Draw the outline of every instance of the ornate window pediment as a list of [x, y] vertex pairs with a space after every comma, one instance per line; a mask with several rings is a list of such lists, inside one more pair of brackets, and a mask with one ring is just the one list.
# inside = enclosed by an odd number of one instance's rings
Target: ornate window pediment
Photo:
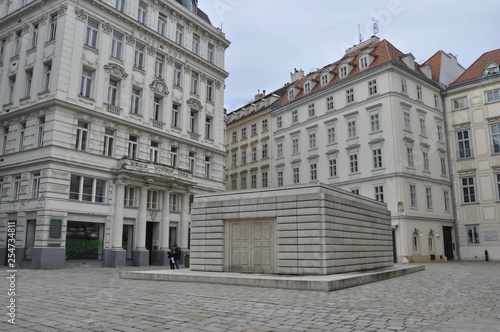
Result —
[[162, 95], [168, 95], [169, 93], [168, 88], [166, 84], [163, 80], [156, 79], [150, 84], [150, 88], [156, 93]]
[[110, 64], [104, 65], [104, 69], [112, 76], [122, 79], [124, 79], [129, 76], [128, 75], [125, 71], [124, 68], [117, 64], [111, 63]]
[[187, 103], [192, 109], [200, 111], [203, 109], [203, 106], [199, 100], [192, 98], [190, 98], [187, 102]]

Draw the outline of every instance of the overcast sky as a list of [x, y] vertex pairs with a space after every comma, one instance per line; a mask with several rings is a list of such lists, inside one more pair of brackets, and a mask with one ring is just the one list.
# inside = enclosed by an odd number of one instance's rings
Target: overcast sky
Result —
[[485, 52], [500, 48], [500, 2], [496, 0], [354, 0], [347, 1], [328, 0], [199, 0], [199, 7], [208, 14], [214, 26], [221, 27], [231, 44], [226, 53], [226, 69], [230, 75], [226, 81], [225, 106], [229, 112], [245, 105], [259, 90], [274, 91], [290, 81], [290, 73], [296, 68], [307, 72], [339, 60], [347, 48], [359, 42], [358, 23], [365, 40], [372, 35], [372, 18], [378, 19], [379, 30], [378, 37], [387, 40], [404, 53], [412, 53], [420, 64], [439, 50], [457, 55], [459, 63], [466, 68]]

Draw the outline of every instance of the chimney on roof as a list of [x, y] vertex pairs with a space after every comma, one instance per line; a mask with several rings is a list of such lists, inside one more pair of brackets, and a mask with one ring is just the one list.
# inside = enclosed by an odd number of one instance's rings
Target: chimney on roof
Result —
[[292, 83], [304, 77], [304, 71], [302, 69], [298, 70], [295, 67], [294, 72], [290, 73], [291, 77], [291, 83]]
[[260, 93], [260, 90], [257, 91], [259, 92], [255, 95], [254, 100], [257, 100], [263, 98], [264, 95]]

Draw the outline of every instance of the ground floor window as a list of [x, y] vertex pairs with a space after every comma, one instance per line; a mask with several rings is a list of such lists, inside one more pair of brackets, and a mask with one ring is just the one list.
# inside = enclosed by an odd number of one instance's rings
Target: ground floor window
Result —
[[67, 221], [66, 244], [66, 259], [70, 260], [87, 259], [102, 259], [103, 231], [103, 225], [104, 224], [74, 221]]
[[480, 243], [479, 236], [479, 225], [467, 225], [466, 227], [466, 231], [467, 243], [470, 244], [478, 244]]

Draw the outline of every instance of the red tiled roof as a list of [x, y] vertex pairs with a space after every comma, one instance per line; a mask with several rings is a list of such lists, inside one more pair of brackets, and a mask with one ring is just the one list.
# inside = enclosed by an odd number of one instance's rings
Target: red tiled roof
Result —
[[[353, 52], [346, 53], [341, 59], [322, 68], [314, 72], [308, 74], [291, 85], [300, 90], [293, 100], [299, 99], [305, 95], [302, 88], [305, 81], [314, 79], [316, 75], [323, 73], [330, 67], [334, 69], [328, 72], [334, 75], [334, 76], [328, 84], [330, 86], [335, 84], [341, 80], [338, 75], [339, 65], [347, 59], [350, 59], [349, 64], [354, 68], [349, 72], [348, 77], [352, 77], [360, 73], [359, 64], [359, 56], [368, 50], [371, 49], [370, 55], [375, 58], [369, 66], [370, 69], [384, 65], [391, 62], [407, 68], [411, 70], [404, 62], [402, 59], [406, 54], [394, 47], [391, 43], [386, 40], [376, 40], [352, 51]], [[288, 95], [284, 95], [277, 105], [278, 108], [289, 103]], [[426, 77], [419, 69], [420, 65], [415, 62], [413, 71], [417, 74], [425, 78]], [[309, 94], [314, 92], [322, 88], [321, 84], [316, 84]]]
[[425, 62], [424, 64], [429, 64], [431, 68], [432, 75], [432, 79], [437, 82], [441, 81], [440, 80], [440, 74], [441, 64], [443, 52], [441, 49], [440, 51], [438, 51], [426, 61]]
[[451, 86], [470, 81], [483, 77], [484, 70], [487, 65], [493, 62], [500, 65], [500, 49], [487, 52], [482, 55], [453, 82], [449, 85]]

